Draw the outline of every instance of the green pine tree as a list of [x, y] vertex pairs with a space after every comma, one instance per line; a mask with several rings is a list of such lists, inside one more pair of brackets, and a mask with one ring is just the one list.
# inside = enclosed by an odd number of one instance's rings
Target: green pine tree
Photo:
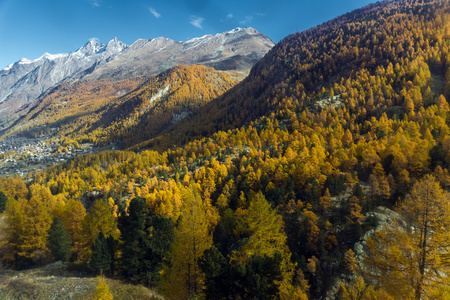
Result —
[[89, 266], [92, 270], [98, 274], [106, 273], [110, 270], [111, 266], [112, 260], [111, 252], [107, 242], [102, 232], [100, 232], [93, 246], [91, 259], [89, 262]]
[[237, 278], [230, 276], [230, 266], [228, 261], [218, 249], [214, 245], [211, 248], [205, 251], [202, 257], [199, 261], [199, 266], [205, 274], [205, 295], [207, 299], [227, 299], [232, 293], [232, 288], [233, 284], [238, 284]]
[[0, 212], [2, 213], [6, 208], [6, 204], [8, 200], [5, 194], [1, 191], [0, 192]]
[[245, 266], [245, 275], [242, 286], [243, 287], [242, 293], [247, 296], [256, 299], [276, 299], [280, 294], [278, 282], [281, 282], [283, 276], [281, 268], [283, 258], [280, 253], [276, 253], [272, 256], [265, 255], [261, 256], [257, 255], [253, 255]]
[[62, 221], [59, 217], [55, 216], [53, 220], [52, 224], [48, 232], [48, 246], [52, 253], [55, 259], [58, 260], [67, 261], [69, 257], [71, 252], [70, 252], [72, 245], [70, 237]]
[[160, 271], [162, 268], [163, 257], [170, 251], [174, 236], [173, 226], [170, 220], [164, 217], [153, 215], [152, 211], [148, 208], [145, 198], [137, 197], [130, 202], [128, 214], [122, 213], [119, 219], [119, 227], [122, 237], [121, 249], [122, 254], [120, 267], [123, 273], [136, 281], [140, 281], [150, 284], [156, 284], [159, 280]]
[[262, 255], [264, 256], [253, 255], [249, 258], [248, 262], [244, 265], [240, 263], [229, 263], [225, 257], [214, 247], [205, 251], [203, 256], [200, 260], [199, 265], [202, 270], [205, 274], [205, 295], [207, 299], [277, 299], [280, 293], [278, 282], [282, 280], [282, 272], [281, 268], [282, 262], [282, 257], [278, 252], [272, 256]]

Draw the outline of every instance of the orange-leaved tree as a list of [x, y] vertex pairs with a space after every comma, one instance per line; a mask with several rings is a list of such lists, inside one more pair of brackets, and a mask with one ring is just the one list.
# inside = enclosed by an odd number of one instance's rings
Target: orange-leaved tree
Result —
[[376, 232], [374, 236], [368, 239], [364, 264], [366, 268], [364, 274], [368, 281], [379, 286], [395, 298], [404, 298], [421, 299], [425, 297], [446, 298], [450, 296], [449, 280], [450, 270], [450, 195], [441, 188], [437, 180], [432, 175], [426, 175], [423, 179], [414, 184], [409, 195], [399, 204], [397, 210], [400, 216], [394, 219], [391, 224]]
[[202, 200], [198, 186], [194, 185], [190, 185], [183, 193], [182, 197], [184, 202], [175, 232], [175, 241], [172, 250], [170, 261], [170, 266], [163, 275], [163, 285], [169, 299], [186, 299], [193, 296], [201, 296], [203, 293], [205, 275], [198, 266], [198, 262], [204, 251], [212, 246], [212, 235], [208, 228], [209, 223], [204, 201]]

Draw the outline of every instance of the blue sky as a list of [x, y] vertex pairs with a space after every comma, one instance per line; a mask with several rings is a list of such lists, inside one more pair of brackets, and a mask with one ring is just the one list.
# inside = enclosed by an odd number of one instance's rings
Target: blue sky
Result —
[[313, 27], [342, 14], [374, 2], [376, 0], [299, 0], [295, 1], [280, 0], [274, 1], [258, 0], [162, 0], [158, 1], [146, 0], [0, 0], [0, 69], [25, 57], [29, 59], [36, 59], [46, 52], [53, 54], [75, 51], [90, 39], [95, 37], [105, 44], [115, 37], [128, 45], [140, 38], [150, 39], [162, 36], [179, 41], [184, 41], [195, 37], [222, 32], [238, 27], [252, 27], [271, 38], [274, 42], [278, 42], [287, 35]]

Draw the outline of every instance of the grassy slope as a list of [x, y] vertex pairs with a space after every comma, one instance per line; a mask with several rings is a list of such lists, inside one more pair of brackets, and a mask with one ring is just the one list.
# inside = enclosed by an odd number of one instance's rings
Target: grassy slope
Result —
[[[95, 287], [97, 283], [97, 277], [90, 276], [83, 272], [72, 271], [68, 270], [67, 265], [60, 262], [57, 262], [50, 265], [40, 268], [31, 269], [24, 271], [4, 270], [0, 276], [0, 299], [40, 299], [44, 300], [57, 299], [90, 299], [95, 293]], [[140, 285], [135, 285], [116, 279], [106, 279], [114, 299], [162, 299], [157, 293]]]

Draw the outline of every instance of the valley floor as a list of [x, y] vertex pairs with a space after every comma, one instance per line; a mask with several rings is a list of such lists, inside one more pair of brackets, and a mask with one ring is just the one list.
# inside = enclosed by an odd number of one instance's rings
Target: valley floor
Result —
[[0, 176], [13, 176], [16, 174], [23, 176], [29, 173], [42, 170], [50, 166], [67, 160], [78, 155], [83, 155], [92, 154], [97, 152], [92, 144], [83, 144], [79, 149], [74, 149], [70, 146], [65, 149], [65, 151], [57, 151], [62, 146], [56, 143], [48, 141], [48, 137], [44, 138], [35, 138], [31, 139], [17, 136], [12, 136], [0, 141]]

